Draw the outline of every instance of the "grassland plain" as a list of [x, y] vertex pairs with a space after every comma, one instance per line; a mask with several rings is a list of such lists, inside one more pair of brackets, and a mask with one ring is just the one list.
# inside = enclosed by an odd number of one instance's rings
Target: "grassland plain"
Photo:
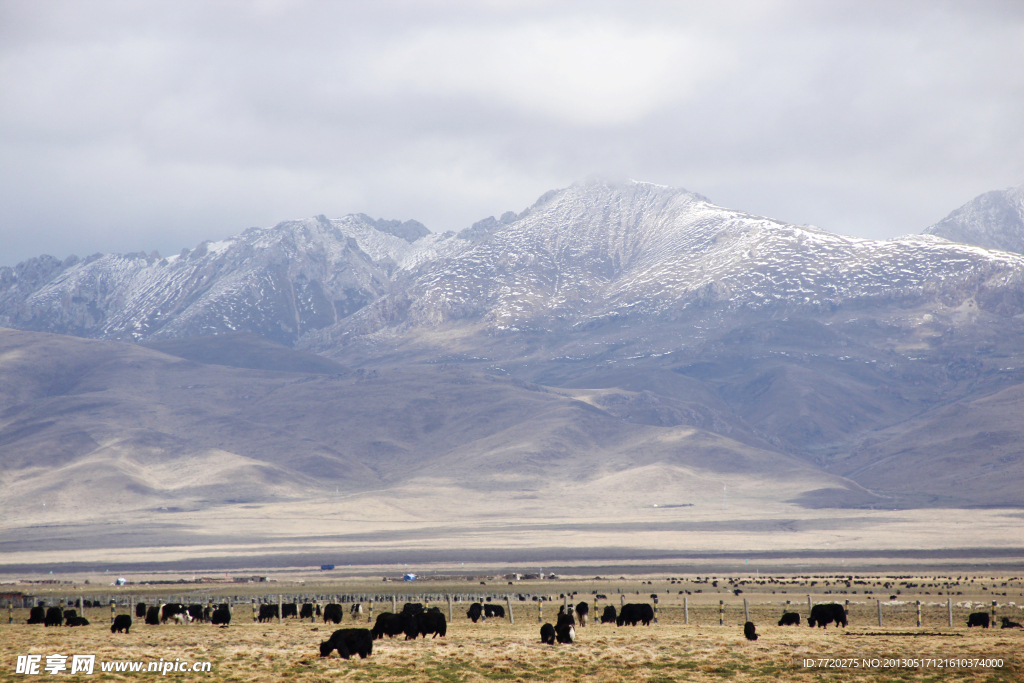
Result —
[[[916, 604], [887, 606], [885, 628], [877, 628], [873, 604], [851, 600], [851, 625], [847, 629], [774, 626], [786, 602], [761, 596], [751, 597], [750, 614], [761, 636], [755, 643], [744, 640], [742, 603], [733, 598], [727, 607], [725, 626], [718, 626], [718, 595], [693, 596], [686, 625], [682, 607], [673, 600], [659, 611], [659, 624], [648, 627], [620, 627], [593, 624], [577, 630], [577, 641], [571, 645], [548, 646], [540, 644], [536, 604], [515, 604], [515, 624], [498, 618], [474, 625], [465, 617], [465, 604], [457, 605], [446, 637], [428, 640], [376, 640], [373, 655], [365, 660], [320, 659], [317, 646], [337, 628], [367, 626], [367, 616], [345, 618], [339, 626], [291, 621], [259, 625], [246, 618], [246, 608], [237, 609], [235, 621], [227, 630], [205, 625], [177, 626], [144, 626], [138, 619], [129, 636], [109, 633], [109, 609], [89, 609], [90, 627], [52, 628], [24, 625], [28, 610], [15, 610], [15, 625], [0, 624], [0, 681], [23, 681], [38, 678], [15, 673], [17, 655], [51, 655], [94, 654], [98, 658], [94, 675], [58, 674], [60, 680], [145, 680], [159, 673], [100, 672], [100, 662], [135, 661], [147, 663], [158, 661], [210, 662], [211, 673], [170, 673], [165, 676], [177, 680], [242, 681], [331, 681], [380, 682], [575, 681], [657, 683], [676, 681], [955, 681], [1014, 682], [1024, 680], [1024, 633], [1018, 630], [966, 629], [962, 618], [970, 608], [956, 609], [954, 629], [947, 626], [945, 610], [931, 605], [922, 628], [916, 628]], [[950, 659], [1001, 660], [1002, 666], [944, 666]], [[548, 603], [544, 607], [544, 621], [552, 621], [558, 606]], [[823, 660], [842, 660], [843, 667], [825, 666]], [[56, 677], [43, 673], [38, 679]]]

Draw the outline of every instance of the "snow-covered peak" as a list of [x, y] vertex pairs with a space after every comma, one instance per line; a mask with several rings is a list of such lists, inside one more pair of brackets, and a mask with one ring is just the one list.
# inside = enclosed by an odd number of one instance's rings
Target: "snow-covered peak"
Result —
[[407, 286], [375, 303], [351, 319], [339, 322], [339, 328], [369, 331], [392, 325], [437, 325], [460, 319], [476, 319], [495, 330], [554, 329], [619, 314], [675, 315], [696, 305], [724, 310], [779, 308], [829, 310], [849, 302], [887, 301], [940, 294], [950, 300], [972, 296], [975, 288], [1019, 287], [1024, 279], [1024, 258], [950, 242], [928, 235], [882, 241], [843, 236], [715, 206], [702, 196], [681, 189], [633, 181], [591, 180], [548, 194], [515, 221], [497, 228], [467, 250], [426, 262]]
[[1012, 188], [984, 193], [950, 213], [946, 218], [925, 230], [926, 234], [938, 236], [954, 242], [977, 245], [985, 248], [1024, 253], [1024, 183]]

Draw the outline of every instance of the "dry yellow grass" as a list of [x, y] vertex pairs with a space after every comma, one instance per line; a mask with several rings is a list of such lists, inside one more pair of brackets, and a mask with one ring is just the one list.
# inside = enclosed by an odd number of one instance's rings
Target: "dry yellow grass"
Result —
[[[779, 602], [751, 602], [751, 619], [757, 623], [761, 639], [751, 643], [742, 638], [742, 604], [730, 603], [726, 627], [718, 626], [717, 602], [690, 607], [691, 625], [683, 625], [682, 608], [673, 605], [661, 611], [658, 626], [632, 628], [594, 625], [578, 629], [576, 644], [548, 646], [540, 644], [536, 605], [516, 605], [516, 624], [494, 619], [474, 625], [465, 618], [465, 605], [457, 606], [447, 637], [406, 642], [400, 639], [375, 641], [373, 655], [365, 661], [318, 657], [318, 644], [339, 627], [367, 626], [365, 616], [355, 622], [347, 616], [340, 626], [287, 621], [281, 624], [253, 624], [240, 608], [230, 629], [208, 626], [146, 626], [137, 622], [129, 635], [110, 635], [107, 610], [89, 610], [92, 626], [76, 628], [48, 628], [24, 625], [27, 610], [15, 611], [19, 624], [0, 626], [0, 681], [22, 681], [35, 679], [14, 673], [17, 655], [94, 654], [98, 662], [119, 660], [211, 662], [211, 674], [168, 674], [171, 678], [219, 681], [440, 681], [473, 683], [480, 681], [621, 681], [643, 683], [678, 681], [1021, 681], [1024, 677], [1020, 653], [1024, 650], [1024, 635], [1021, 631], [966, 629], [959, 620], [956, 629], [943, 626], [934, 609], [922, 630], [914, 627], [914, 607], [887, 612], [886, 628], [873, 627], [873, 606], [853, 605], [848, 630], [774, 626], [780, 610]], [[917, 666], [901, 661], [894, 666], [832, 668], [804, 667], [804, 659], [845, 658], [860, 665], [866, 660], [918, 660]], [[1002, 659], [1002, 668], [941, 668], [919, 660], [951, 658]], [[68, 680], [142, 680], [157, 673], [99, 673], [90, 676], [60, 676]], [[553, 620], [556, 606], [545, 605], [545, 620]]]

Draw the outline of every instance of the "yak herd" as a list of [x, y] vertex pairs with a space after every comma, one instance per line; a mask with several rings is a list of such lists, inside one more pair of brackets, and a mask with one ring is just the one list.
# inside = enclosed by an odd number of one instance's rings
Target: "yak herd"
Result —
[[[341, 658], [348, 659], [355, 654], [364, 659], [372, 653], [373, 641], [403, 635], [407, 641], [421, 637], [446, 637], [447, 621], [439, 607], [426, 608], [420, 603], [406, 603], [399, 613], [384, 612], [377, 615], [373, 628], [348, 628], [336, 630], [329, 639], [320, 644], [320, 656], [327, 657], [336, 650]], [[227, 627], [231, 621], [231, 610], [227, 603], [211, 606], [175, 603], [148, 605], [140, 602], [135, 607], [135, 617], [144, 619], [147, 625], [201, 622]], [[300, 607], [295, 603], [273, 604], [261, 604], [256, 618], [261, 623], [280, 618], [316, 619], [322, 617], [324, 622], [341, 623], [344, 612], [340, 604], [315, 605], [307, 602]], [[560, 607], [555, 624], [544, 623], [540, 630], [541, 642], [545, 644], [572, 644], [576, 636], [575, 626], [586, 627], [590, 608], [585, 600], [575, 605], [567, 604]], [[621, 626], [649, 625], [656, 619], [653, 607], [646, 603], [624, 604], [618, 612], [613, 605], [606, 605], [599, 619], [600, 623]], [[40, 606], [31, 607], [28, 623], [49, 626], [86, 626], [90, 623], [74, 609]], [[825, 628], [832, 623], [846, 628], [849, 615], [841, 604], [814, 604], [807, 619], [808, 626]], [[490, 618], [506, 618], [505, 609], [501, 605], [473, 602], [465, 614], [473, 623]], [[128, 633], [133, 623], [130, 615], [123, 614], [114, 617], [110, 633]], [[991, 619], [986, 611], [969, 614], [967, 626], [989, 628]], [[795, 612], [783, 612], [778, 626], [800, 626], [800, 615]], [[744, 623], [744, 637], [752, 642], [759, 638], [753, 622]], [[1003, 616], [1001, 628], [1022, 628], [1021, 624]], [[362, 613], [362, 604], [356, 603], [349, 609], [353, 619]]]

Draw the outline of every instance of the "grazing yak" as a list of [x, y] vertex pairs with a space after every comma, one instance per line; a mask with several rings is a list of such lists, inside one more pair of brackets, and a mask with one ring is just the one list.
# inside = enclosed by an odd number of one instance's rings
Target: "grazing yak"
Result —
[[46, 609], [41, 606], [31, 607], [29, 618], [26, 624], [41, 624], [45, 623], [46, 613]]
[[755, 626], [753, 622], [747, 621], [744, 625], [744, 635], [748, 641], [756, 641], [758, 637]]
[[483, 615], [483, 607], [479, 602], [474, 602], [470, 607], [467, 612], [467, 616], [473, 623], [477, 623]]
[[390, 638], [404, 633], [407, 640], [414, 640], [419, 634], [419, 626], [415, 615], [404, 613], [396, 614], [385, 612], [378, 615], [371, 633], [374, 639], [382, 639], [385, 635]]
[[827, 628], [827, 624], [835, 622], [837, 626], [841, 626], [845, 627], [848, 625], [847, 614], [843, 606], [835, 603], [813, 605], [810, 615], [807, 620], [809, 627], [819, 626], [821, 628]]
[[272, 604], [264, 603], [259, 606], [258, 619], [259, 623], [269, 622], [279, 617], [280, 611], [277, 604]]
[[800, 615], [795, 612], [784, 612], [778, 623], [779, 626], [800, 625]]
[[586, 627], [589, 614], [589, 604], [585, 601], [581, 601], [576, 606], [576, 613], [579, 618], [579, 625], [582, 627]]
[[284, 603], [281, 607], [281, 618], [298, 617], [298, 607], [296, 603]]
[[428, 634], [432, 634], [435, 639], [438, 635], [445, 638], [447, 627], [446, 618], [440, 610], [436, 607], [427, 610], [415, 616], [417, 623], [419, 635], [425, 638]]
[[193, 621], [204, 622], [207, 620], [205, 610], [202, 604], [195, 603], [188, 605], [187, 612]]
[[160, 607], [155, 605], [149, 607], [146, 612], [145, 621], [146, 625], [158, 625], [161, 623], [160, 616]]
[[629, 625], [634, 626], [638, 623], [648, 626], [654, 619], [653, 607], [646, 603], [631, 603], [623, 606], [616, 621], [617, 626]]
[[163, 605], [160, 609], [160, 619], [161, 623], [165, 623], [169, 620], [174, 619], [178, 614], [187, 613], [187, 609], [183, 604], [177, 603], [169, 603]]
[[1021, 623], [1015, 622], [1004, 616], [1002, 617], [1001, 626], [1002, 629], [1013, 628], [1024, 628]]
[[343, 616], [341, 604], [331, 603], [324, 607], [323, 612], [323, 617], [324, 623], [330, 621], [336, 624], [341, 623]]
[[350, 614], [354, 620], [363, 613], [363, 607], [361, 603], [354, 603], [350, 608]]
[[132, 618], [128, 615], [117, 615], [111, 627], [111, 633], [122, 632], [128, 635], [132, 622]]
[[546, 623], [540, 628], [541, 643], [554, 645], [556, 641], [556, 635], [554, 626], [550, 623]]
[[320, 643], [320, 657], [328, 657], [336, 648], [341, 658], [348, 659], [353, 655], [359, 654], [359, 658], [364, 659], [372, 654], [373, 640], [374, 638], [370, 630], [363, 628], [358, 629], [340, 629], [334, 632], [328, 640]]
[[173, 619], [177, 625], [186, 625], [192, 623], [192, 618], [187, 611], [173, 615]]
[[990, 624], [988, 612], [976, 612], [969, 615], [967, 625], [969, 627], [980, 626], [987, 629]]
[[306, 618], [310, 618], [312, 622], [314, 619], [315, 621], [313, 605], [307, 602], [302, 605], [299, 614], [299, 619], [301, 620]]
[[79, 617], [75, 609], [68, 609], [63, 611], [63, 618], [65, 622], [71, 619]]
[[505, 610], [502, 605], [487, 604], [483, 606], [484, 610], [484, 616], [487, 618], [505, 618]]
[[604, 624], [617, 622], [617, 612], [613, 605], [606, 605], [600, 618], [600, 623]]
[[58, 607], [51, 607], [47, 609], [44, 621], [44, 626], [46, 627], [63, 625], [63, 611]]
[[79, 626], [88, 626], [90, 622], [86, 618], [82, 616], [76, 616], [66, 619], [65, 625], [70, 627]]
[[424, 612], [424, 607], [422, 603], [408, 603], [408, 602], [403, 605], [401, 612], [403, 614], [410, 614], [414, 616], [418, 615]]
[[555, 626], [555, 635], [558, 643], [567, 644], [572, 644], [575, 637], [575, 621], [572, 608], [566, 609], [560, 609]]
[[221, 603], [214, 611], [211, 616], [211, 623], [214, 625], [219, 625], [223, 628], [225, 628], [230, 624], [231, 618], [231, 612], [228, 603]]
[[138, 602], [135, 607], [135, 616], [138, 618], [145, 618], [147, 611], [147, 605], [143, 602]]

